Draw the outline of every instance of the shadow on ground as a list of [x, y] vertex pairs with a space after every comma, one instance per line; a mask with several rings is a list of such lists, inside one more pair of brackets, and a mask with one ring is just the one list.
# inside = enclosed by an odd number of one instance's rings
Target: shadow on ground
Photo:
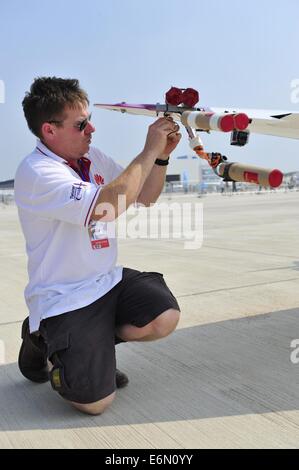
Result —
[[92, 417], [84, 415], [74, 410], [55, 393], [48, 384], [39, 385], [28, 382], [20, 374], [16, 363], [0, 366], [0, 430], [62, 429], [101, 426], [110, 426], [208, 418], [272, 412], [299, 409], [299, 364], [293, 364], [290, 359], [292, 350], [290, 344], [293, 339], [299, 338], [299, 309], [292, 309], [256, 316], [220, 322], [177, 330], [173, 335], [163, 340], [151, 343], [135, 343], [118, 345], [118, 366], [130, 375], [130, 383], [128, 387], [119, 391], [117, 398], [112, 407], [101, 416]]

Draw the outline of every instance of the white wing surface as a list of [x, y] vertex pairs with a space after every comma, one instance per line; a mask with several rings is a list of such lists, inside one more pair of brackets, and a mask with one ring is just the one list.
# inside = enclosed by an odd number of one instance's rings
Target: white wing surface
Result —
[[[198, 108], [193, 108], [189, 109], [180, 107], [168, 106], [167, 113], [172, 115], [174, 119], [180, 121], [181, 115], [184, 111], [189, 110], [209, 112], [220, 114], [227, 113], [244, 113], [249, 117], [250, 121], [247, 130], [252, 133], [262, 134], [288, 138], [299, 139], [299, 112], [275, 110], [242, 109], [236, 108], [228, 108], [208, 107], [202, 106]], [[131, 114], [158, 117], [163, 116], [165, 111], [166, 105], [154, 104], [139, 104], [118, 103], [114, 104], [95, 104], [96, 107]]]

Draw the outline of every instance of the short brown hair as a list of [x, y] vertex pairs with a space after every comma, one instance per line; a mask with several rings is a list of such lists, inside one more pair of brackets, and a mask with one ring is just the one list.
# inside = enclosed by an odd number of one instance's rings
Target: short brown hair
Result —
[[66, 79], [54, 77], [39, 77], [35, 79], [30, 88], [30, 92], [26, 92], [22, 104], [26, 120], [29, 128], [37, 137], [41, 137], [41, 128], [43, 123], [51, 121], [58, 121], [62, 119], [64, 110], [66, 106], [74, 108], [80, 104], [84, 106], [89, 104], [87, 93], [80, 88], [78, 79]]

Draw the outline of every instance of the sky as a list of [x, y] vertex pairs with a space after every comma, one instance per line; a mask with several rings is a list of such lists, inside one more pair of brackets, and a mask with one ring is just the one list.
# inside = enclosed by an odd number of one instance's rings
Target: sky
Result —
[[[29, 131], [23, 115], [21, 103], [34, 78], [40, 76], [54, 76], [78, 78], [83, 88], [88, 92], [91, 104], [92, 120], [97, 130], [93, 139], [93, 144], [125, 166], [142, 150], [148, 127], [154, 119], [148, 117], [130, 116], [92, 108], [93, 103], [113, 103], [123, 101], [134, 103], [163, 103], [165, 93], [171, 86], [196, 88], [200, 93], [200, 104], [210, 106], [299, 111], [299, 98], [294, 100], [292, 82], [299, 79], [299, 0], [276, 2], [269, 0], [252, 0], [246, 3], [235, 0], [150, 0], [90, 0], [86, 2], [75, 0], [52, 0], [48, 2], [37, 0], [11, 0], [0, 4], [0, 181], [13, 178], [19, 162], [34, 148], [36, 139]], [[252, 134], [246, 148], [231, 147], [228, 134], [213, 133], [203, 136], [206, 151], [220, 151], [233, 161], [280, 169], [284, 172], [299, 170], [299, 141]], [[192, 154], [186, 132], [182, 129], [183, 137], [173, 156]]]

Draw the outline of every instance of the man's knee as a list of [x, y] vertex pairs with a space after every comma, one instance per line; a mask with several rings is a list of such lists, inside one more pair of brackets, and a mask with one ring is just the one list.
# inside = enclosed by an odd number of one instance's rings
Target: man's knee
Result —
[[174, 331], [178, 323], [180, 316], [180, 311], [173, 309], [169, 309], [161, 314], [152, 321], [151, 324], [153, 330], [153, 334], [158, 338], [162, 338], [167, 336]]
[[85, 413], [92, 415], [97, 415], [101, 414], [110, 406], [114, 399], [116, 394], [114, 391], [113, 393], [109, 395], [103, 399], [100, 400], [92, 403], [84, 404], [73, 402], [71, 402], [72, 405], [79, 410]]

